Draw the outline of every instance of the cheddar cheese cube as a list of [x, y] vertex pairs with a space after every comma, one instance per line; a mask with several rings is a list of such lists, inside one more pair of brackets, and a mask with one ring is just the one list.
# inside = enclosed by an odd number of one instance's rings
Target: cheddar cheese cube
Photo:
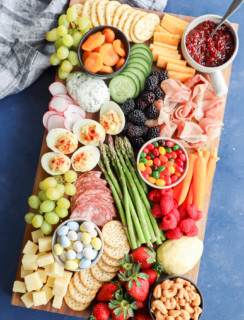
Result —
[[32, 292], [29, 292], [25, 293], [25, 294], [21, 296], [21, 299], [27, 308], [28, 308], [32, 307], [34, 302], [33, 301], [33, 294]]
[[24, 254], [23, 258], [22, 259], [22, 265], [24, 270], [37, 270], [38, 266], [37, 264], [37, 260], [38, 256], [37, 255], [29, 254]]
[[22, 281], [20, 281], [16, 280], [15, 282], [14, 280], [13, 290], [11, 291], [21, 293], [26, 293], [26, 286], [24, 282]]
[[40, 276], [38, 272], [35, 272], [25, 276], [24, 279], [26, 286], [28, 292], [38, 290], [41, 288], [42, 288], [43, 284], [41, 280]]
[[40, 238], [38, 239], [39, 249], [40, 252], [49, 251], [52, 249], [52, 237], [43, 237], [45, 238]]
[[49, 253], [44, 255], [38, 256], [37, 263], [39, 267], [44, 267], [44, 266], [52, 264], [54, 262], [54, 258], [52, 253]]

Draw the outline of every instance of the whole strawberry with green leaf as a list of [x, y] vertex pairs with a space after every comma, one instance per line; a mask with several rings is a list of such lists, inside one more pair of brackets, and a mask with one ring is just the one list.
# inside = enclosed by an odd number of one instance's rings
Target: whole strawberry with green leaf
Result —
[[115, 298], [110, 301], [109, 303], [109, 307], [111, 310], [112, 319], [115, 320], [126, 320], [134, 315], [134, 311], [139, 309], [137, 308], [136, 302], [127, 292], [125, 293], [121, 292], [117, 291], [119, 292], [115, 292]]
[[96, 299], [99, 301], [109, 302], [110, 300], [114, 298], [114, 294], [119, 290], [121, 290], [121, 286], [119, 282], [117, 281], [109, 282], [104, 283], [97, 296]]
[[90, 315], [89, 320], [107, 320], [109, 318], [110, 314], [110, 310], [107, 303], [101, 303], [101, 302], [97, 304], [93, 307], [93, 312], [91, 316]]
[[126, 285], [126, 289], [127, 291], [135, 300], [140, 301], [145, 301], [147, 298], [149, 291], [149, 283], [148, 278], [150, 277], [146, 274], [142, 272], [140, 272], [140, 267], [141, 267], [140, 263], [138, 264], [133, 266], [133, 269], [128, 272], [128, 276], [126, 278], [127, 282]]
[[119, 261], [121, 267], [120, 267], [118, 276], [119, 280], [120, 283], [125, 286], [126, 285], [126, 281], [123, 281], [122, 278], [125, 278], [127, 275], [129, 270], [132, 270], [134, 264], [134, 260], [133, 257], [127, 254], [124, 258]]
[[136, 264], [140, 263], [141, 265], [141, 269], [148, 269], [152, 267], [152, 266], [156, 261], [156, 254], [154, 250], [150, 248], [146, 247], [140, 247], [136, 249], [131, 254]]

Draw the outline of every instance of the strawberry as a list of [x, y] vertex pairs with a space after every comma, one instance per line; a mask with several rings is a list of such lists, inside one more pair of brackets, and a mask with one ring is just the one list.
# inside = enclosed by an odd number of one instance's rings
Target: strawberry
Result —
[[127, 291], [135, 300], [140, 301], [145, 301], [147, 298], [149, 291], [149, 281], [147, 280], [149, 277], [148, 275], [144, 273], [140, 273], [140, 264], [136, 264], [138, 265], [134, 265], [132, 271], [130, 271], [130, 275], [128, 277], [128, 281], [126, 284], [126, 289]]
[[174, 207], [174, 202], [172, 197], [168, 195], [163, 195], [160, 201], [160, 204], [162, 215], [167, 215]]
[[98, 301], [104, 301], [108, 302], [112, 299], [114, 298], [114, 293], [120, 289], [121, 289], [121, 287], [118, 281], [114, 281], [116, 282], [110, 282], [104, 283], [96, 298], [97, 298]]
[[133, 316], [132, 320], [152, 320], [152, 319], [147, 309], [146, 308], [142, 308], [144, 309], [141, 309], [135, 312], [134, 316]]
[[162, 216], [161, 209], [159, 203], [154, 203], [153, 206], [152, 211], [152, 215], [156, 218], [161, 218]]
[[134, 310], [138, 310], [138, 306], [136, 305], [137, 301], [133, 301], [135, 300], [126, 292], [124, 295], [123, 292], [116, 292], [115, 294], [115, 298], [110, 301], [109, 303], [109, 307], [112, 311], [111, 310], [112, 319], [115, 320], [126, 320], [134, 315]]
[[118, 274], [119, 281], [121, 284], [125, 286], [126, 285], [126, 281], [123, 281], [122, 278], [125, 278], [127, 276], [127, 272], [132, 269], [133, 265], [134, 265], [134, 261], [133, 257], [127, 254], [124, 258], [119, 261], [121, 267], [119, 271], [119, 276]]
[[156, 254], [154, 250], [153, 252], [153, 249], [146, 247], [140, 247], [136, 249], [131, 254], [136, 264], [140, 263], [141, 265], [141, 269], [147, 269], [151, 267], [156, 260]]
[[145, 269], [144, 268], [143, 273], [145, 273], [149, 276], [148, 280], [149, 284], [149, 286], [151, 286], [157, 281], [158, 277], [158, 273], [153, 269]]
[[147, 301], [137, 301], [136, 304], [139, 309], [140, 309], [146, 306]]
[[183, 234], [179, 227], [176, 227], [176, 228], [172, 230], [167, 230], [169, 231], [165, 232], [165, 237], [169, 239], [180, 239], [183, 235]]
[[123, 313], [122, 311], [118, 316], [116, 312], [119, 310], [119, 307], [118, 307], [116, 308], [111, 311], [112, 319], [115, 320], [126, 320], [131, 317], [130, 316], [128, 313], [127, 314], [126, 318]]
[[110, 310], [107, 303], [103, 303], [101, 302], [97, 304], [93, 307], [93, 313], [89, 318], [89, 320], [107, 320], [109, 318], [110, 314]]

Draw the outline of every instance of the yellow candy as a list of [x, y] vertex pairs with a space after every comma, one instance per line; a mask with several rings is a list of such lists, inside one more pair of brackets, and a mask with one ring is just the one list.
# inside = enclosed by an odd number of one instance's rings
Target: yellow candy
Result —
[[156, 181], [156, 185], [159, 186], [165, 186], [166, 184], [165, 180], [161, 179], [157, 179]]
[[175, 172], [175, 167], [171, 166], [172, 167], [168, 167], [168, 171], [172, 174], [176, 173]]
[[78, 266], [80, 262], [80, 260], [78, 258], [75, 258], [73, 261], [77, 262]]
[[66, 260], [65, 264], [65, 268], [70, 270], [74, 270], [78, 269], [78, 263], [76, 261], [72, 260]]
[[94, 249], [99, 250], [100, 250], [102, 246], [102, 242], [101, 242], [100, 238], [96, 238], [98, 237], [92, 239], [91, 243], [94, 248]]
[[86, 231], [82, 225], [81, 223], [80, 228], [80, 229], [82, 232], [86, 232]]
[[67, 251], [73, 249], [73, 245], [74, 241], [71, 241], [71, 242], [70, 246], [66, 248]]
[[85, 232], [83, 232], [81, 236], [81, 241], [85, 244], [89, 244], [91, 241], [91, 235], [89, 233]]
[[150, 166], [154, 165], [153, 164], [153, 160], [148, 160], [148, 162], [146, 164], [147, 167]]
[[160, 154], [163, 155], [167, 154], [166, 153], [166, 151], [164, 147], [159, 147], [159, 149], [158, 149]]
[[139, 163], [138, 168], [139, 166], [139, 170], [143, 172], [144, 171], [146, 170], [145, 165], [143, 163]]
[[154, 177], [149, 177], [148, 179], [148, 183], [149, 182], [153, 184], [155, 184], [156, 180]]
[[64, 249], [59, 243], [56, 243], [54, 246], [54, 252], [57, 256], [61, 255]]

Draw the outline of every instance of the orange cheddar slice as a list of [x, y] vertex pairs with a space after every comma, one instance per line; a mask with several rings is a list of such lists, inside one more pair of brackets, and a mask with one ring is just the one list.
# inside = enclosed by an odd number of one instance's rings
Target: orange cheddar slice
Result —
[[167, 14], [165, 14], [162, 20], [167, 19], [165, 20], [171, 21], [185, 29], [188, 25], [189, 23], [181, 19], [175, 17], [175, 16]]
[[[177, 54], [179, 53], [176, 46], [172, 46], [168, 47], [170, 45], [161, 44], [160, 46], [154, 43], [149, 45], [151, 46], [150, 47], [151, 51], [154, 49], [160, 49], [158, 50], [163, 49], [165, 51], [170, 51], [174, 53], [178, 53]], [[175, 49], [170, 48], [172, 47]]]
[[171, 57], [174, 59], [180, 60], [181, 59], [181, 55], [176, 51], [169, 50], [162, 48], [157, 48], [153, 47], [155, 48], [150, 48], [152, 52], [153, 56], [153, 60], [156, 61], [158, 60], [158, 56], [161, 55], [163, 55]]
[[168, 18], [169, 17], [170, 17], [169, 15], [165, 15], [161, 22], [161, 26], [167, 30], [171, 33], [176, 35], [180, 35], [182, 37], [184, 30], [186, 29], [179, 25], [175, 22]]
[[177, 46], [170, 45], [158, 42], [154, 42], [153, 44], [159, 46], [157, 47], [161, 47], [167, 49], [176, 50], [177, 52]]
[[171, 62], [171, 63], [178, 64], [184, 66], [186, 66], [186, 61], [184, 60], [179, 60], [174, 58], [176, 57], [164, 55], [160, 55], [158, 56], [157, 65], [158, 67], [165, 68], [167, 67], [167, 64]]
[[171, 34], [161, 33], [155, 32], [154, 35], [154, 41], [163, 43], [171, 45], [178, 46], [181, 37], [179, 35], [175, 35]]
[[184, 82], [193, 77], [192, 76], [192, 75], [188, 73], [184, 73], [173, 71], [168, 71], [168, 74], [169, 78], [181, 80], [179, 81]]
[[170, 33], [170, 32], [163, 27], [162, 26], [158, 26], [155, 30], [154, 32], [158, 32], [171, 34]]
[[195, 73], [195, 69], [193, 68], [184, 66], [170, 62], [168, 62], [166, 70], [169, 71], [174, 71], [182, 73], [186, 73], [192, 75], [192, 77]]

